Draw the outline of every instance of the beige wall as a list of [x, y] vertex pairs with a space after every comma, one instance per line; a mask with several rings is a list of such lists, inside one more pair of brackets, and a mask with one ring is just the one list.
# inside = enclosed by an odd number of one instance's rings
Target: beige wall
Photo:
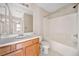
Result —
[[33, 12], [33, 32], [38, 35], [41, 35], [42, 37], [43, 31], [43, 22], [44, 16], [45, 16], [49, 13], [45, 11], [39, 7], [33, 4], [32, 6]]
[[24, 33], [31, 32], [33, 32], [33, 16], [32, 15], [24, 14]]

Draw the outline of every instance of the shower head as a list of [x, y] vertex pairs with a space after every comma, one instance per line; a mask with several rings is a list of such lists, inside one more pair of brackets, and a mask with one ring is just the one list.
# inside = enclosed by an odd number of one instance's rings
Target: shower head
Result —
[[77, 7], [79, 3], [78, 3], [74, 6], [72, 7], [75, 8]]
[[76, 4], [75, 6], [72, 7], [75, 8], [76, 8]]

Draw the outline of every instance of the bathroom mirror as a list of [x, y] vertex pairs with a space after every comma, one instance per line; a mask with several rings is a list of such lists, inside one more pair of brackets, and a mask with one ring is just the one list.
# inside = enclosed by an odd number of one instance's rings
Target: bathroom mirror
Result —
[[[20, 34], [26, 33], [29, 32], [33, 32], [33, 17], [32, 12], [30, 9], [29, 11], [30, 5], [28, 4], [14, 3], [0, 3], [0, 37], [5, 37], [6, 36], [7, 37], [11, 35]], [[24, 5], [25, 5], [25, 6], [24, 7]]]

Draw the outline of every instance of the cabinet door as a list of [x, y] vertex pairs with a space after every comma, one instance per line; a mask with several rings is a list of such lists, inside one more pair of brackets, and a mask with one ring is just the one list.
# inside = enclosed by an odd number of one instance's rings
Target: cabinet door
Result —
[[21, 50], [16, 51], [6, 55], [7, 56], [24, 56], [24, 52], [21, 48]]
[[29, 46], [25, 48], [25, 52], [26, 50], [25, 55], [28, 56], [33, 56], [33, 46]]
[[39, 56], [40, 52], [40, 45], [41, 44], [37, 43], [33, 45], [33, 55], [35, 56]]

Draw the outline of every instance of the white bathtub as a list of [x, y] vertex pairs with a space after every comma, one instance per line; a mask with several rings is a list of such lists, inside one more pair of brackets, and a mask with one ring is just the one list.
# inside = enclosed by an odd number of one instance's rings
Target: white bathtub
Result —
[[[47, 41], [50, 43], [50, 48], [55, 51], [59, 53], [64, 56], [78, 56], [79, 54], [78, 53], [78, 49], [73, 47], [68, 46], [58, 42], [51, 40]], [[52, 53], [53, 53], [53, 52], [52, 51]]]

